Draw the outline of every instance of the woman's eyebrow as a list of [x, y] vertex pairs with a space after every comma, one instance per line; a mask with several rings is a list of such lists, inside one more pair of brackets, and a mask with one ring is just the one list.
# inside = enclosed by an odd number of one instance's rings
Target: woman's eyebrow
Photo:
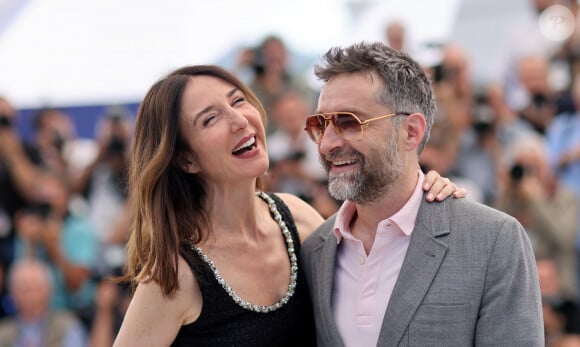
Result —
[[[193, 124], [195, 125], [199, 117], [200, 117], [205, 113], [210, 110], [215, 106], [213, 105], [209, 105], [211, 106], [208, 106], [196, 114], [194, 118], [194, 122]], [[227, 96], [228, 98], [235, 94], [238, 91], [240, 91], [240, 89], [236, 87], [234, 87], [226, 94], [226, 98]]]

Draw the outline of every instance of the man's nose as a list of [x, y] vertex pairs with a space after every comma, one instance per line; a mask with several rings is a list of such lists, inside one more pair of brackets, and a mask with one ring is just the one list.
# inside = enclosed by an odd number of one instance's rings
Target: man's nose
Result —
[[333, 125], [329, 121], [328, 125], [322, 133], [319, 144], [319, 149], [320, 153], [326, 155], [330, 153], [335, 149], [343, 145], [344, 140], [336, 131]]

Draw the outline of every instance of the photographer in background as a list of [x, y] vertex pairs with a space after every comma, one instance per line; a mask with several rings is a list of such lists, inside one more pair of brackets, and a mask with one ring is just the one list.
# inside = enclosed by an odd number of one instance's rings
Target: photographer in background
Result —
[[520, 119], [526, 122], [538, 133], [544, 135], [548, 126], [558, 111], [559, 102], [558, 97], [551, 87], [549, 81], [549, 62], [547, 58], [541, 55], [529, 55], [520, 59], [518, 63], [518, 74], [522, 85], [527, 93], [528, 102], [524, 107], [519, 110]]
[[95, 286], [92, 276], [98, 255], [97, 250], [98, 245], [92, 225], [86, 217], [71, 208], [70, 200], [71, 194], [66, 178], [57, 173], [49, 172], [42, 172], [34, 187], [37, 192], [37, 203], [18, 211], [15, 218], [15, 225], [17, 233], [15, 247], [15, 260], [33, 258], [44, 262], [49, 266], [54, 286], [51, 301], [51, 307], [55, 309], [69, 309], [78, 315], [88, 326], [90, 317], [86, 317], [93, 302]]
[[[18, 134], [16, 128], [17, 119], [15, 110], [6, 98], [0, 97], [0, 266], [7, 271], [14, 257], [14, 216], [17, 211], [25, 206], [34, 199], [35, 193], [34, 185], [38, 176], [38, 170], [32, 160], [31, 150], [25, 147]], [[6, 291], [4, 286], [0, 286], [0, 317], [11, 313], [5, 298]]]
[[290, 193], [298, 196], [312, 205], [319, 213], [325, 217], [332, 215], [338, 208], [337, 202], [332, 199], [328, 193], [326, 178], [326, 174], [319, 160], [317, 145], [309, 139], [304, 127], [306, 116], [312, 112], [312, 101], [306, 96], [295, 90], [290, 90], [283, 93], [272, 103], [270, 115], [273, 124], [276, 130], [267, 136], [270, 161], [270, 167], [264, 181], [269, 191], [276, 191]]
[[34, 137], [32, 144], [32, 149], [36, 152], [35, 154], [39, 159], [39, 163], [43, 168], [66, 175], [68, 172], [69, 161], [66, 155], [65, 150], [76, 136], [76, 132], [74, 124], [69, 115], [61, 110], [54, 108], [46, 107], [39, 110], [35, 115], [33, 119]]
[[[437, 120], [434, 124], [431, 129], [429, 140], [426, 144], [419, 158], [419, 163], [423, 172], [427, 172], [434, 170], [448, 178], [460, 186], [466, 189], [470, 195], [466, 198], [483, 203], [487, 203], [484, 200], [484, 189], [488, 186], [482, 182], [478, 182], [456, 171], [454, 167], [456, 165], [460, 149], [457, 136], [451, 136], [450, 125], [445, 113], [440, 109], [436, 115]], [[474, 165], [481, 169], [481, 165]], [[474, 162], [468, 163], [473, 165]]]
[[550, 258], [554, 260], [562, 277], [563, 293], [570, 299], [576, 299], [576, 280], [575, 245], [576, 231], [579, 223], [577, 214], [579, 201], [573, 193], [561, 186], [550, 171], [547, 162], [545, 143], [541, 135], [535, 135], [523, 136], [514, 142], [507, 150], [507, 165], [501, 168], [499, 175], [500, 191], [494, 207], [515, 217], [524, 227], [530, 239], [537, 258]]
[[562, 341], [571, 336], [575, 336], [580, 337], [580, 308], [576, 300], [572, 300], [562, 295], [562, 285], [561, 276], [555, 262], [549, 258], [538, 258], [536, 261], [541, 292], [544, 321], [544, 330], [546, 341], [546, 347], [552, 347], [561, 346]]
[[[253, 51], [251, 65], [253, 70], [254, 76], [250, 83], [250, 87], [262, 103], [268, 115], [272, 112], [272, 105], [280, 95], [290, 90], [298, 91], [308, 98], [313, 98], [315, 94], [304, 78], [291, 69], [291, 54], [282, 38], [272, 35], [268, 35], [262, 41]], [[267, 134], [271, 133], [275, 128], [274, 122], [267, 124]]]
[[88, 205], [88, 217], [94, 227], [99, 244], [99, 263], [96, 269], [99, 275], [108, 275], [124, 264], [124, 243], [125, 239], [122, 234], [127, 232], [127, 226], [124, 206], [127, 198], [126, 184], [127, 162], [127, 152], [132, 133], [132, 118], [128, 111], [121, 107], [110, 107], [98, 123], [95, 137], [98, 143], [98, 153], [94, 161], [87, 166], [78, 177], [73, 178], [73, 191], [85, 197]]
[[557, 178], [568, 187], [574, 190], [580, 199], [580, 74], [575, 79], [573, 86], [573, 97], [576, 107], [576, 111], [572, 113], [564, 113], [559, 115], [551, 122], [546, 133], [547, 146], [548, 150], [548, 160], [551, 167]]
[[[475, 193], [480, 192], [481, 198], [479, 201], [489, 206], [496, 197], [497, 187], [496, 176], [499, 154], [501, 150], [498, 137], [497, 124], [498, 116], [490, 105], [486, 97], [478, 94], [475, 98], [469, 113], [470, 124], [460, 134], [455, 146], [456, 156], [452, 165], [452, 171], [455, 175], [466, 178], [474, 183], [479, 187], [474, 190]], [[448, 142], [453, 140], [449, 137], [454, 132], [446, 130], [441, 136]], [[436, 162], [443, 160], [440, 155], [432, 159]], [[440, 122], [445, 117], [438, 117], [436, 122]], [[467, 187], [471, 197], [471, 188]], [[448, 145], [453, 147], [453, 144]]]

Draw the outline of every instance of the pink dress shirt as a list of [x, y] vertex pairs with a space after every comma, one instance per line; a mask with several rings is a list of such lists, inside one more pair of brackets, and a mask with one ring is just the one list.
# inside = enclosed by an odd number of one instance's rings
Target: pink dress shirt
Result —
[[424, 180], [423, 172], [419, 172], [419, 177], [414, 191], [409, 199], [403, 207], [391, 217], [380, 222], [377, 227], [375, 239], [368, 256], [364, 250], [362, 242], [352, 235], [349, 226], [355, 212], [355, 204], [348, 200], [343, 204], [337, 214], [334, 230], [339, 246], [337, 250], [336, 264], [332, 297], [332, 306], [334, 317], [343, 340], [346, 346], [376, 346], [379, 336], [384, 315], [401, 268], [410, 240], [423, 195], [422, 185]]

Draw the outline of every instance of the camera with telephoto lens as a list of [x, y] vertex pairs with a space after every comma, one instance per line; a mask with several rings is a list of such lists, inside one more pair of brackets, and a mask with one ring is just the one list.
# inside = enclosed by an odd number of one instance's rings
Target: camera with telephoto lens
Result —
[[60, 152], [62, 152], [63, 149], [66, 142], [66, 140], [58, 131], [54, 131], [53, 134], [53, 139], [52, 143], [55, 148]]
[[0, 128], [8, 128], [12, 127], [12, 122], [11, 118], [7, 115], [3, 114], [0, 114]]
[[37, 202], [27, 206], [29, 207], [25, 210], [30, 214], [32, 214], [37, 216], [43, 219], [47, 219], [50, 215], [52, 210], [50, 203], [46, 202]]
[[111, 155], [119, 154], [123, 154], [124, 153], [126, 148], [126, 144], [124, 140], [120, 137], [116, 136], [113, 136], [107, 146], [107, 153]]
[[541, 108], [550, 102], [549, 98], [545, 95], [540, 93], [535, 93], [537, 94], [533, 94], [531, 99], [533, 104], [536, 108]]
[[298, 162], [302, 160], [306, 157], [306, 153], [303, 151], [294, 151], [290, 153], [289, 153], [284, 157], [277, 160], [275, 160], [271, 158], [270, 161], [270, 167], [273, 168], [277, 165], [282, 162]]
[[513, 181], [517, 182], [521, 181], [524, 176], [530, 172], [530, 169], [525, 166], [518, 163], [515, 163], [510, 170], [510, 176]]

